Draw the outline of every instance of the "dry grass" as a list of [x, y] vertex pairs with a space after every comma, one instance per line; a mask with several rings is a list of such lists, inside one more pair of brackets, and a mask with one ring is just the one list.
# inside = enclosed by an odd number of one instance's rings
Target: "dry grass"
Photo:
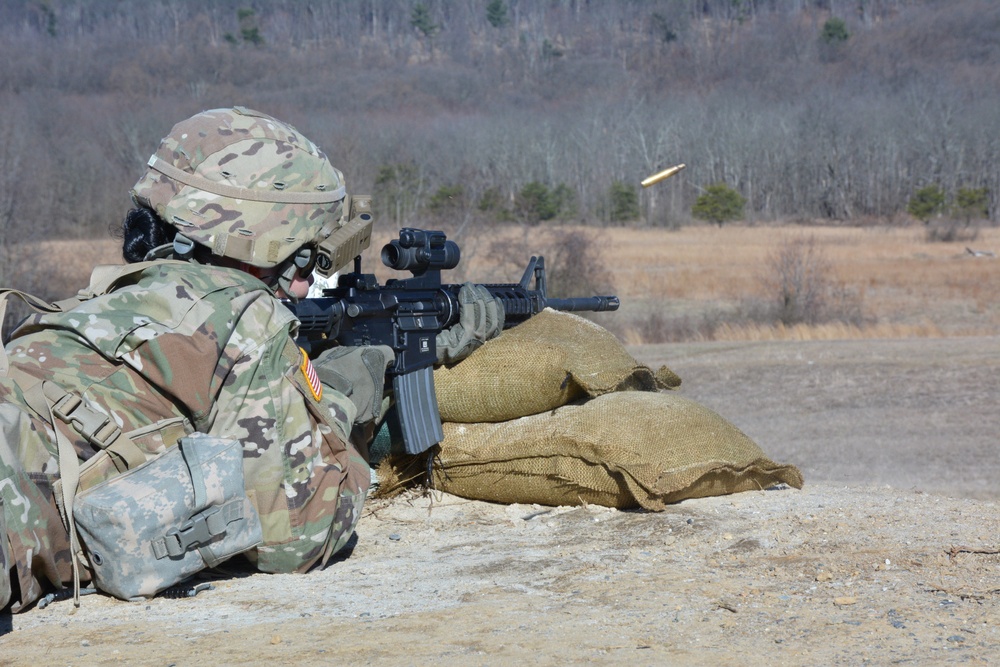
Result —
[[[995, 296], [1000, 284], [1000, 259], [971, 256], [962, 244], [928, 243], [921, 228], [790, 227], [686, 227], [678, 231], [613, 229], [607, 232], [610, 241], [608, 264], [614, 267], [615, 285], [624, 303], [634, 302], [645, 311], [717, 319], [736, 310], [741, 299], [760, 294], [760, 279], [775, 248], [788, 238], [812, 236], [830, 264], [835, 280], [861, 297], [867, 325], [829, 324], [787, 327], [725, 321], [691, 338], [739, 340], [926, 337], [993, 334], [1000, 330], [1000, 305]], [[1000, 229], [984, 229], [973, 248], [1000, 253]], [[629, 342], [642, 342], [634, 327], [622, 333]]]
[[714, 331], [713, 340], [734, 341], [807, 340], [882, 339], [923, 337], [940, 337], [944, 335], [940, 327], [929, 321], [922, 324], [911, 325], [883, 323], [861, 326], [837, 322], [814, 325], [801, 324], [786, 326], [780, 323], [769, 326], [757, 324], [735, 324], [723, 323]]
[[[954, 297], [973, 294], [981, 280], [1000, 276], [1000, 266], [986, 258], [972, 258], [962, 245], [924, 242], [921, 228], [774, 227], [700, 227], [685, 227], [678, 231], [612, 229], [607, 232], [616, 277], [625, 297], [655, 294], [685, 299], [733, 298], [746, 292], [749, 280], [758, 275], [774, 248], [786, 237], [813, 236], [833, 266], [838, 277], [848, 283], [874, 290], [885, 288], [931, 293], [936, 296]], [[982, 232], [977, 248], [1000, 249], [1000, 228]]]
[[[691, 226], [678, 230], [613, 228], [597, 232], [606, 265], [623, 304], [621, 312], [600, 320], [629, 343], [653, 342], [664, 327], [674, 329], [661, 339], [755, 340], [930, 337], [995, 334], [1000, 328], [1000, 258], [974, 257], [960, 244], [926, 242], [923, 227], [726, 226]], [[812, 236], [830, 265], [835, 279], [862, 299], [866, 325], [831, 323], [812, 326], [767, 326], [740, 319], [740, 301], [759, 294], [761, 275], [767, 270], [768, 258], [785, 239]], [[69, 295], [86, 280], [91, 264], [120, 262], [117, 244], [111, 240], [48, 243], [44, 253], [56, 271], [53, 298]], [[489, 235], [467, 232], [459, 240], [463, 247], [463, 265], [445, 279], [515, 282], [521, 275], [500, 275], [484, 252], [490, 238], [505, 237], [524, 245], [525, 231], [518, 228], [491, 228]], [[375, 270], [383, 281], [393, 273], [377, 265], [378, 249], [392, 235], [384, 232], [374, 240], [363, 270]], [[972, 248], [1000, 253], [1000, 228], [983, 229]], [[553, 252], [541, 246], [533, 252]], [[541, 245], [544, 235], [535, 233]]]

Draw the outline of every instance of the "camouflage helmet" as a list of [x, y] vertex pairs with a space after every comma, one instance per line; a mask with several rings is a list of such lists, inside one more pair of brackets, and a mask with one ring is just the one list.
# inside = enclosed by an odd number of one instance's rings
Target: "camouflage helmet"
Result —
[[340, 225], [342, 203], [346, 194], [343, 177], [318, 147], [291, 126], [265, 114], [241, 107], [204, 111], [174, 126], [149, 161], [147, 171], [130, 192], [134, 203], [154, 210], [162, 219], [179, 231], [179, 238], [208, 247], [213, 254], [264, 268], [281, 264], [303, 246], [326, 238]]

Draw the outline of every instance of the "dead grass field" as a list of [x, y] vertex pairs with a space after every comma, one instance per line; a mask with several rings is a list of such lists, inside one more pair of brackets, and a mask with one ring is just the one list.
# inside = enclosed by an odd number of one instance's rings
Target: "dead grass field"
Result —
[[[995, 294], [1000, 282], [1000, 261], [995, 257], [973, 257], [963, 244], [925, 242], [922, 228], [781, 227], [728, 227], [721, 229], [701, 225], [676, 231], [615, 229], [606, 232], [610, 245], [608, 260], [614, 271], [615, 287], [623, 298], [625, 315], [633, 315], [637, 309], [659, 310], [669, 315], [705, 316], [712, 310], [732, 308], [743, 298], [761, 293], [760, 279], [768, 272], [768, 261], [783, 240], [813, 237], [830, 265], [834, 279], [859, 296], [868, 324], [858, 328], [835, 324], [794, 328], [729, 325], [716, 330], [714, 338], [730, 340], [864, 338], [886, 338], [993, 334], [1000, 324], [1000, 305]], [[1000, 251], [1000, 229], [984, 229], [973, 248], [977, 250]], [[644, 342], [627, 334], [628, 343]]]

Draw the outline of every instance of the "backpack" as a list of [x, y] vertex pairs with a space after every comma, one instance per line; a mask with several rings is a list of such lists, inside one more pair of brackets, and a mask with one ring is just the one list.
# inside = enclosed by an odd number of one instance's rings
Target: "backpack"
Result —
[[[88, 568], [97, 587], [121, 599], [152, 596], [203, 569], [263, 543], [261, 522], [245, 491], [240, 441], [187, 432], [190, 424], [177, 422], [149, 425], [163, 430], [164, 443], [172, 446], [150, 458], [109, 415], [88, 405], [81, 396], [48, 380], [41, 380], [10, 365], [5, 348], [0, 345], [0, 375], [12, 378], [20, 388], [28, 406], [54, 429], [57, 443], [60, 478], [54, 488], [55, 501], [70, 539], [75, 604], [79, 607], [80, 567]], [[39, 313], [65, 312], [93, 297], [109, 293], [121, 279], [141, 272], [153, 263], [147, 262], [118, 266], [97, 266], [89, 286], [72, 298], [52, 303], [15, 289], [0, 289], [0, 326], [4, 318], [8, 299], [15, 295]], [[100, 451], [80, 465], [71, 437], [82, 436]]]

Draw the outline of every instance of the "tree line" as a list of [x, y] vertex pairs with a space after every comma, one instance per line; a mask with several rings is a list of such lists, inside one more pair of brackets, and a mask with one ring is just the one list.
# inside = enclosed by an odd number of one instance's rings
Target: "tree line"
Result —
[[[996, 221], [1000, 184], [1000, 5], [990, 0], [482, 0], [60, 0], [9, 0], [0, 5], [0, 104], [0, 245], [43, 236], [90, 238], [120, 218], [128, 204], [126, 194], [155, 145], [174, 123], [201, 109], [242, 103], [288, 120], [324, 147], [356, 192], [372, 192], [386, 225], [445, 223], [460, 228], [493, 222], [675, 225], [688, 223], [698, 198], [719, 184], [740, 193], [748, 220], [800, 219], [856, 222], [910, 219], [907, 208], [916, 191], [934, 186], [952, 201], [961, 190], [986, 193], [981, 216]], [[680, 175], [644, 191], [639, 180], [677, 162], [689, 165]]]

